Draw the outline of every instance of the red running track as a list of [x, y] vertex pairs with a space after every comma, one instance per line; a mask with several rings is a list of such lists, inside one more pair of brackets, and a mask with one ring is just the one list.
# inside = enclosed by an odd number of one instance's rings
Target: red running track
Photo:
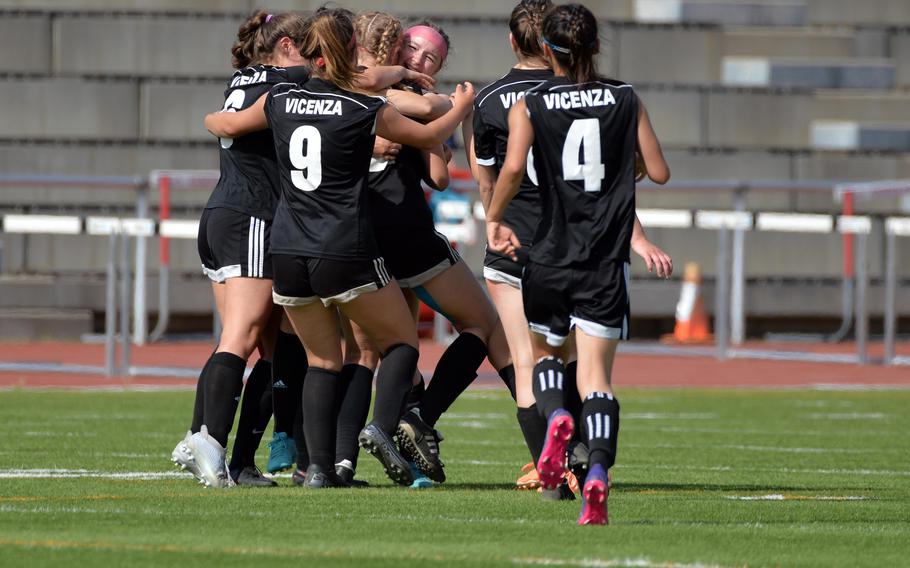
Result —
[[[671, 355], [645, 355], [621, 353], [616, 358], [613, 383], [616, 388], [795, 388], [820, 386], [910, 388], [910, 367], [859, 366], [855, 364], [734, 359], [719, 361], [709, 356]], [[100, 374], [17, 371], [0, 371], [0, 388], [189, 388], [195, 385], [195, 378], [168, 378], [144, 376], [108, 378]], [[0, 343], [0, 362], [91, 365], [102, 366], [104, 359], [104, 345], [73, 342], [38, 342], [34, 343]], [[132, 348], [132, 365], [137, 366], [158, 366], [200, 368], [211, 352], [213, 344], [206, 342], [174, 342]], [[793, 351], [852, 353], [855, 346], [848, 344], [812, 346], [800, 345], [774, 345], [755, 343], [744, 347], [756, 349], [778, 348]], [[432, 342], [421, 342], [420, 370], [429, 378], [443, 350], [441, 346]], [[485, 362], [474, 385], [485, 387], [497, 387], [501, 384], [494, 370]], [[910, 343], [902, 343], [897, 352], [902, 355], [910, 355]], [[872, 344], [869, 354], [881, 355], [881, 345]]]

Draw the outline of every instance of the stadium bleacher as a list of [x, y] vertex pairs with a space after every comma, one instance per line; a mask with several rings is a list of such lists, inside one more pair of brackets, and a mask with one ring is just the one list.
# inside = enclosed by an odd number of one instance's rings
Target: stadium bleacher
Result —
[[[676, 180], [702, 179], [832, 181], [910, 178], [910, 3], [905, 0], [795, 0], [786, 2], [722, 0], [613, 0], [588, 3], [603, 22], [601, 70], [635, 85], [647, 105]], [[99, 175], [146, 175], [153, 169], [217, 169], [217, 153], [202, 125], [203, 115], [219, 105], [224, 78], [230, 73], [228, 51], [240, 20], [257, 4], [248, 0], [85, 0], [77, 6], [67, 0], [1, 0], [0, 5], [0, 163], [0, 172]], [[464, 79], [481, 85], [501, 76], [514, 62], [506, 44], [506, 22], [513, 0], [446, 2], [388, 0], [382, 8], [403, 16], [435, 18], [452, 38], [454, 50], [441, 77], [443, 90]], [[106, 259], [106, 243], [86, 237], [2, 235], [2, 274], [101, 273]], [[838, 278], [841, 245], [838, 239], [787, 235], [764, 235], [747, 239], [750, 276]], [[134, 212], [134, 191], [31, 186], [2, 188], [0, 211]], [[836, 213], [842, 207], [831, 194], [774, 192], [747, 195], [748, 209]], [[641, 207], [732, 208], [733, 194], [643, 191], [638, 199]], [[713, 234], [694, 230], [653, 233], [654, 240], [672, 239], [678, 260], [697, 260], [710, 270], [716, 248]], [[174, 243], [172, 269], [177, 273], [196, 273], [198, 262], [193, 242]], [[174, 192], [174, 216], [194, 217], [205, 201], [205, 192]], [[859, 212], [896, 212], [910, 208], [910, 198], [893, 197], [856, 204]], [[314, 8], [322, 2], [281, 0], [269, 3], [271, 10]], [[377, 8], [374, 2], [362, 0], [340, 3], [352, 9]], [[910, 251], [902, 252], [903, 277], [910, 275]], [[155, 260], [156, 243], [150, 243], [150, 258]]]

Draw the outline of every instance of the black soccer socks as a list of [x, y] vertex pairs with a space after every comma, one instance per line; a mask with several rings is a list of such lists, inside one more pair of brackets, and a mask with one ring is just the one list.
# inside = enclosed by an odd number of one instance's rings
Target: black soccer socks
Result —
[[303, 428], [309, 453], [310, 464], [316, 464], [324, 470], [329, 471], [334, 469], [334, 464], [336, 424], [336, 396], [339, 373], [325, 369], [313, 367], [309, 367], [303, 387]]
[[510, 364], [498, 370], [499, 375], [509, 392], [513, 400], [516, 400], [516, 383], [514, 365]]
[[405, 399], [412, 385], [412, 380], [416, 369], [419, 353], [417, 349], [407, 344], [397, 344], [388, 349], [382, 356], [377, 375], [376, 399], [373, 414], [373, 420], [383, 431], [393, 436], [397, 429]]
[[212, 355], [209, 362], [203, 378], [205, 394], [203, 424], [205, 424], [210, 435], [217, 440], [222, 447], [226, 447], [229, 433], [232, 427], [243, 386], [243, 376], [246, 364], [244, 359], [230, 352], [217, 352]]
[[534, 464], [538, 463], [546, 436], [547, 424], [547, 420], [542, 417], [536, 405], [526, 408], [517, 407], [517, 419]]
[[556, 410], [565, 407], [564, 396], [564, 387], [566, 371], [562, 360], [555, 357], [545, 357], [538, 361], [532, 372], [532, 387], [537, 406], [543, 418], [547, 419]]
[[275, 420], [274, 432], [284, 432], [290, 437], [294, 437], [294, 419], [299, 413], [299, 408], [301, 403], [303, 383], [308, 367], [306, 352], [298, 337], [294, 334], [290, 334], [279, 331], [274, 355], [272, 381], [272, 397]]
[[343, 367], [339, 377], [339, 385], [338, 394], [340, 398], [337, 419], [337, 426], [334, 464], [347, 460], [352, 464], [352, 469], [356, 468], [357, 458], [359, 450], [358, 443], [358, 435], [365, 425], [369, 410], [372, 394], [372, 382], [374, 373], [371, 369], [357, 364], [348, 364]]
[[620, 407], [618, 402], [612, 395], [602, 392], [593, 392], [583, 401], [582, 420], [584, 436], [590, 452], [589, 456], [589, 468], [598, 463], [608, 470], [615, 463], [617, 448], [617, 440], [619, 429], [619, 417]]
[[461, 333], [448, 347], [438, 361], [433, 377], [428, 386], [419, 407], [421, 417], [427, 425], [434, 426], [439, 418], [476, 378], [476, 373], [487, 354], [486, 344], [479, 338], [471, 333]]
[[[271, 398], [265, 395], [270, 390], [272, 366], [270, 362], [260, 359], [254, 366], [246, 382], [242, 397], [239, 420], [229, 467], [232, 471], [254, 465], [254, 457], [268, 423], [271, 417]], [[266, 408], [262, 408], [264, 399], [268, 399], [268, 404]]]

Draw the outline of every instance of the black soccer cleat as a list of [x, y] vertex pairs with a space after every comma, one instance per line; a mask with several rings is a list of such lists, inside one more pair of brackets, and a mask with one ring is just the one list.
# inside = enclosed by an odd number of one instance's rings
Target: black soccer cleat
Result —
[[588, 470], [589, 450], [585, 443], [578, 441], [574, 441], [569, 443], [567, 450], [568, 457], [567, 462], [568, 469], [574, 474], [580, 487], [584, 485]]
[[554, 489], [541, 488], [540, 492], [542, 500], [553, 501], [562, 501], [564, 500], [571, 501], [577, 498], [566, 480], [564, 480]]
[[399, 485], [410, 486], [413, 480], [408, 463], [399, 453], [391, 436], [380, 428], [375, 422], [371, 422], [359, 433], [358, 442], [361, 447], [379, 460], [389, 478]]
[[302, 484], [303, 487], [310, 489], [341, 488], [346, 488], [351, 486], [345, 483], [331, 470], [326, 470], [316, 464], [311, 463], [308, 467], [305, 476], [305, 480]]
[[439, 443], [443, 437], [436, 430], [425, 423], [416, 412], [411, 411], [404, 414], [397, 430], [397, 435], [402, 448], [413, 460], [420, 471], [433, 481], [441, 483], [446, 480], [444, 465], [440, 458], [439, 451]]
[[341, 464], [336, 464], [335, 469], [335, 474], [339, 480], [348, 486], [353, 487], [368, 487], [369, 483], [363, 480], [355, 479], [355, 472], [351, 469]]
[[262, 487], [274, 487], [278, 484], [273, 480], [263, 475], [261, 471], [256, 466], [247, 466], [239, 470], [234, 470], [230, 472], [231, 476], [236, 484], [239, 486]]

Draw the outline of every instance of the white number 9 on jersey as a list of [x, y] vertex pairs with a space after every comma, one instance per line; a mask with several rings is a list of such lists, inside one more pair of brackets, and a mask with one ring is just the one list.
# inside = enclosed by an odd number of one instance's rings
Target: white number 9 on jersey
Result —
[[[235, 112], [243, 107], [245, 99], [245, 91], [241, 89], [233, 90], [225, 100], [222, 111], [225, 112]], [[233, 138], [219, 138], [222, 149], [228, 149], [233, 145]]]
[[321, 151], [321, 134], [316, 127], [309, 125], [303, 125], [294, 130], [290, 138], [289, 147], [290, 160], [295, 169], [291, 169], [291, 180], [295, 187], [304, 191], [314, 191], [321, 184], [322, 178]]

